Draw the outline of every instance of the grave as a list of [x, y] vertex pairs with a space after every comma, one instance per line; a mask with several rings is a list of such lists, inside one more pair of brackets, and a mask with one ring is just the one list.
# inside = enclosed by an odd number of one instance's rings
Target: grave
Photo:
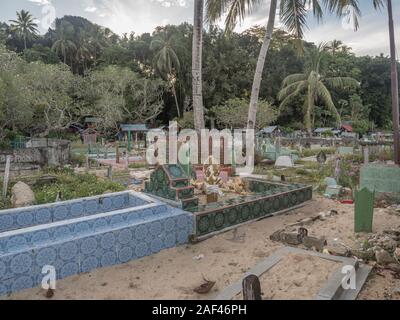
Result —
[[341, 155], [353, 155], [354, 153], [354, 148], [352, 147], [339, 147], [338, 149], [338, 153]]
[[294, 164], [292, 158], [288, 156], [281, 156], [276, 160], [275, 167], [288, 168], [293, 168], [294, 166]]
[[194, 188], [190, 184], [190, 180], [179, 165], [165, 165], [158, 166], [151, 176], [150, 181], [146, 181], [145, 192], [182, 209], [191, 212], [195, 221], [195, 232], [192, 239], [195, 241], [204, 239], [211, 236], [231, 229], [248, 222], [276, 215], [293, 209], [303, 205], [306, 202], [312, 199], [312, 187], [307, 185], [270, 182], [262, 179], [244, 178], [248, 188], [247, 194], [239, 194], [233, 193], [218, 202], [210, 204], [203, 204], [199, 202], [199, 197], [195, 196]]
[[122, 192], [58, 203], [1, 211], [0, 216], [0, 295], [6, 294], [37, 286], [41, 283], [43, 277], [42, 270], [43, 266], [54, 266], [58, 280], [77, 274], [89, 272], [98, 268], [121, 264], [153, 254], [162, 250], [187, 243], [190, 236], [193, 232], [193, 218], [191, 214], [165, 204], [143, 194], [132, 192]]
[[[329, 255], [290, 247], [285, 247], [280, 249], [245, 273], [240, 280], [230, 285], [215, 297], [215, 300], [223, 301], [230, 300], [242, 300], [242, 283], [245, 278], [251, 275], [258, 277], [266, 299], [285, 299], [334, 300], [355, 300], [360, 292], [372, 269], [372, 267], [360, 264], [355, 259]], [[343, 270], [349, 270], [351, 267], [355, 272], [355, 289], [351, 288], [345, 290], [342, 285], [342, 281], [347, 277]], [[302, 269], [307, 270], [311, 273], [317, 270], [320, 274], [316, 275], [315, 281], [302, 280], [296, 272], [296, 269]], [[272, 297], [268, 296], [270, 289], [276, 289], [275, 293]], [[294, 263], [293, 260], [297, 257], [302, 257], [304, 258]], [[287, 288], [278, 289], [288, 284]], [[300, 284], [300, 288], [296, 286]]]
[[366, 188], [356, 192], [355, 201], [355, 232], [357, 233], [364, 232], [368, 233], [372, 233], [373, 229], [374, 202], [374, 192], [372, 192]]

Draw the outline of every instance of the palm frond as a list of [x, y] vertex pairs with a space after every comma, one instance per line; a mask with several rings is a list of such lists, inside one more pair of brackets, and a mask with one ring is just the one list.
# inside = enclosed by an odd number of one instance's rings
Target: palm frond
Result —
[[306, 0], [285, 0], [280, 2], [280, 15], [281, 21], [288, 31], [294, 35], [298, 39], [302, 39], [304, 35], [304, 29], [307, 28], [306, 17], [307, 19]]
[[283, 88], [296, 82], [302, 81], [307, 79], [307, 75], [305, 74], [294, 74], [287, 76], [283, 81], [282, 86]]
[[336, 89], [347, 89], [356, 88], [360, 87], [360, 83], [356, 80], [354, 78], [348, 77], [337, 77], [333, 78], [325, 78], [323, 81], [330, 87]]
[[326, 87], [322, 82], [319, 82], [316, 89], [316, 93], [318, 97], [325, 105], [332, 114], [336, 119], [338, 124], [342, 123], [341, 122], [341, 117], [334, 103], [331, 95], [329, 91]]

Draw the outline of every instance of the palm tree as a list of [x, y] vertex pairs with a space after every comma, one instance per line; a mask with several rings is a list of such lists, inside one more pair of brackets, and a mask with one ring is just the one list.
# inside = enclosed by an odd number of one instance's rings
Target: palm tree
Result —
[[175, 86], [177, 79], [177, 74], [180, 70], [180, 62], [178, 57], [174, 49], [173, 41], [173, 37], [169, 34], [164, 33], [163, 37], [159, 37], [153, 40], [150, 45], [150, 49], [153, 51], [157, 51], [153, 60], [153, 64], [157, 72], [170, 84], [172, 92], [173, 93], [176, 105], [178, 117], [181, 117], [180, 109], [177, 97]]
[[343, 48], [343, 42], [339, 40], [333, 40], [326, 46], [326, 50], [332, 53], [333, 54], [337, 53], [339, 51]]
[[[307, 5], [312, 5], [314, 16], [321, 21], [323, 14], [323, 5], [329, 11], [341, 16], [345, 13], [344, 9], [352, 6], [355, 26], [358, 29], [358, 18], [361, 13], [358, 6], [358, 1], [350, 0], [280, 0], [280, 15], [281, 21], [286, 28], [298, 39], [302, 38], [306, 27]], [[238, 21], [242, 21], [249, 12], [256, 6], [260, 4], [263, 0], [207, 0], [207, 16], [211, 23], [215, 22], [227, 12], [225, 24], [228, 31], [234, 29]], [[248, 125], [248, 129], [254, 129], [255, 127], [260, 88], [262, 80], [262, 75], [275, 24], [275, 19], [278, 9], [278, 0], [271, 0], [268, 22], [264, 39], [260, 52], [254, 77], [249, 110]]]
[[192, 59], [192, 79], [193, 101], [194, 121], [195, 125], [195, 129], [200, 133], [200, 130], [205, 128], [204, 111], [203, 103], [202, 86], [202, 51], [203, 35], [204, 13], [204, 0], [194, 0], [194, 17], [193, 36]]
[[315, 120], [315, 106], [322, 104], [327, 107], [329, 112], [336, 118], [338, 124], [341, 124], [341, 117], [334, 103], [328, 87], [341, 90], [359, 87], [359, 83], [354, 79], [349, 77], [324, 78], [322, 64], [323, 60], [326, 56], [326, 47], [321, 45], [317, 48], [312, 49], [309, 53], [310, 62], [306, 72], [299, 74], [294, 74], [287, 77], [283, 82], [283, 87], [277, 97], [281, 101], [280, 110], [282, 110], [293, 102], [293, 99], [304, 95], [305, 125], [309, 134], [312, 135], [312, 130]]
[[[387, 0], [388, 13], [389, 19], [390, 50], [391, 56], [391, 79], [392, 89], [391, 87], [392, 95], [392, 113], [393, 119], [394, 141], [394, 158], [396, 165], [400, 165], [400, 143], [399, 104], [398, 74], [398, 66], [396, 56], [395, 34], [393, 16], [393, 9], [391, 0]], [[373, 1], [376, 9], [384, 4], [379, 0]]]
[[[56, 39], [57, 39], [54, 43], [51, 49], [59, 55], [61, 54], [63, 57], [64, 64], [67, 64], [67, 56], [69, 52], [74, 51], [77, 49], [75, 43], [71, 40], [69, 38], [73, 31], [73, 27], [70, 23], [66, 21], [62, 21], [59, 26], [56, 30]], [[72, 65], [72, 60], [71, 62], [71, 67]]]
[[38, 25], [34, 22], [34, 18], [33, 17], [28, 11], [22, 10], [20, 12], [16, 12], [17, 18], [17, 20], [11, 20], [9, 21], [13, 24], [11, 26], [11, 30], [15, 32], [23, 38], [24, 42], [24, 48], [26, 51], [27, 47], [27, 40], [30, 39], [38, 34], [38, 28], [37, 30]]
[[83, 74], [84, 73], [86, 69], [86, 62], [92, 58], [92, 55], [90, 49], [89, 44], [87, 40], [86, 35], [83, 30], [78, 34], [78, 38], [76, 43], [74, 44], [76, 45], [75, 58], [77, 65], [77, 72], [79, 72], [79, 65], [82, 65]]

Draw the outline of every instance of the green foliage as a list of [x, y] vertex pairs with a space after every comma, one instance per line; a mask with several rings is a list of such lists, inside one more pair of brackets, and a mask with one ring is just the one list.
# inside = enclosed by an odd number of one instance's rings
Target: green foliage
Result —
[[311, 136], [315, 123], [315, 114], [319, 104], [325, 106], [330, 116], [335, 118], [337, 126], [341, 121], [341, 116], [336, 107], [329, 88], [344, 91], [351, 89], [358, 88], [359, 84], [356, 80], [350, 77], [327, 77], [323, 74], [326, 72], [326, 47], [321, 45], [317, 48], [313, 48], [308, 51], [307, 60], [307, 67], [304, 73], [290, 75], [283, 80], [283, 89], [279, 92], [278, 97], [281, 102], [280, 106], [280, 110], [284, 112], [288, 108], [290, 108], [292, 103], [300, 97], [304, 103], [303, 107], [305, 126]]
[[47, 64], [56, 64], [60, 61], [59, 60], [58, 56], [48, 47], [47, 47], [40, 45], [34, 45], [32, 48], [24, 50], [23, 56], [26, 61], [29, 62], [40, 61]]
[[56, 174], [57, 179], [56, 183], [39, 187], [34, 187], [33, 191], [35, 193], [37, 204], [42, 204], [51, 203], [56, 200], [58, 192], [61, 192], [62, 200], [70, 200], [85, 197], [100, 195], [107, 191], [110, 192], [116, 192], [123, 191], [124, 187], [119, 184], [111, 182], [106, 180], [102, 180], [93, 175], [88, 174], [82, 175], [76, 175], [69, 172], [60, 172]]
[[188, 112], [185, 112], [181, 118], [178, 118], [174, 120], [177, 121], [180, 128], [187, 129], [194, 129], [194, 116], [192, 111]]
[[[247, 121], [248, 117], [249, 99], [244, 99], [234, 98], [226, 101], [223, 105], [214, 107], [210, 110], [215, 116], [217, 124], [224, 129], [225, 127], [234, 129], [239, 128], [245, 128]], [[273, 107], [266, 101], [260, 101], [258, 105], [257, 119], [256, 128], [261, 129], [267, 126], [276, 121], [278, 115], [277, 110]]]
[[[153, 33], [116, 35], [110, 30], [95, 24], [81, 17], [67, 16], [56, 19], [55, 26], [44, 35], [36, 34], [33, 16], [27, 12], [20, 13], [12, 27], [0, 22], [0, 46], [4, 42], [9, 50], [0, 47], [0, 99], [0, 142], [4, 137], [5, 129], [13, 129], [26, 135], [45, 136], [54, 131], [63, 131], [72, 123], [81, 123], [84, 116], [104, 116], [103, 129], [113, 135], [119, 122], [146, 122], [155, 126], [166, 124], [180, 114], [186, 114], [181, 122], [190, 128], [190, 118], [192, 87], [192, 37], [193, 27], [187, 23], [157, 27]], [[361, 88], [341, 88], [344, 83], [339, 81], [324, 81], [327, 90], [321, 85], [311, 113], [311, 122], [319, 126], [331, 126], [335, 117], [335, 108], [345, 121], [373, 121], [377, 127], [391, 127], [390, 60], [386, 57], [358, 57], [338, 39], [326, 46], [320, 69], [324, 79], [353, 78], [361, 83]], [[231, 32], [227, 38], [225, 31], [212, 25], [204, 34], [203, 45], [203, 86], [204, 106], [208, 114], [216, 106], [224, 106], [232, 99], [245, 100], [249, 99], [258, 56], [265, 33], [265, 28], [257, 26], [240, 33]], [[312, 57], [299, 55], [295, 47], [296, 37], [282, 30], [274, 31], [260, 89], [260, 99], [277, 106], [283, 80], [291, 74], [307, 74], [314, 64]], [[304, 129], [306, 98], [305, 92], [292, 99], [275, 123], [288, 128]], [[315, 49], [315, 45], [303, 41], [306, 52]], [[287, 14], [296, 7], [288, 7], [285, 1]], [[47, 68], [44, 64], [51, 65], [55, 68]], [[74, 76], [67, 74], [68, 68]], [[44, 92], [43, 99], [37, 98]], [[24, 34], [27, 34], [25, 48]], [[57, 66], [63, 63], [69, 67]]]
[[353, 129], [354, 132], [360, 135], [364, 135], [369, 131], [370, 127], [370, 123], [366, 120], [357, 120], [352, 123]]

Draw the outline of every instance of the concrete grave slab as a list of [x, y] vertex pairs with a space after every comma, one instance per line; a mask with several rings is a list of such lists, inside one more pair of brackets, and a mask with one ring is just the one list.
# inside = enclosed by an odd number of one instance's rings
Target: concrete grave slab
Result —
[[[216, 296], [214, 300], [232, 300], [242, 292], [242, 283], [243, 279], [250, 275], [255, 275], [259, 278], [279, 263], [289, 254], [303, 254], [316, 257], [334, 262], [342, 263], [338, 271], [334, 273], [328, 281], [324, 284], [314, 300], [355, 300], [361, 291], [372, 268], [368, 266], [359, 264], [357, 260], [349, 258], [335, 256], [289, 247], [283, 247], [255, 266], [246, 273], [243, 276], [239, 281], [229, 286]], [[356, 272], [356, 289], [344, 290], [342, 286], [342, 282], [346, 275], [341, 271], [346, 265], [355, 268]]]

